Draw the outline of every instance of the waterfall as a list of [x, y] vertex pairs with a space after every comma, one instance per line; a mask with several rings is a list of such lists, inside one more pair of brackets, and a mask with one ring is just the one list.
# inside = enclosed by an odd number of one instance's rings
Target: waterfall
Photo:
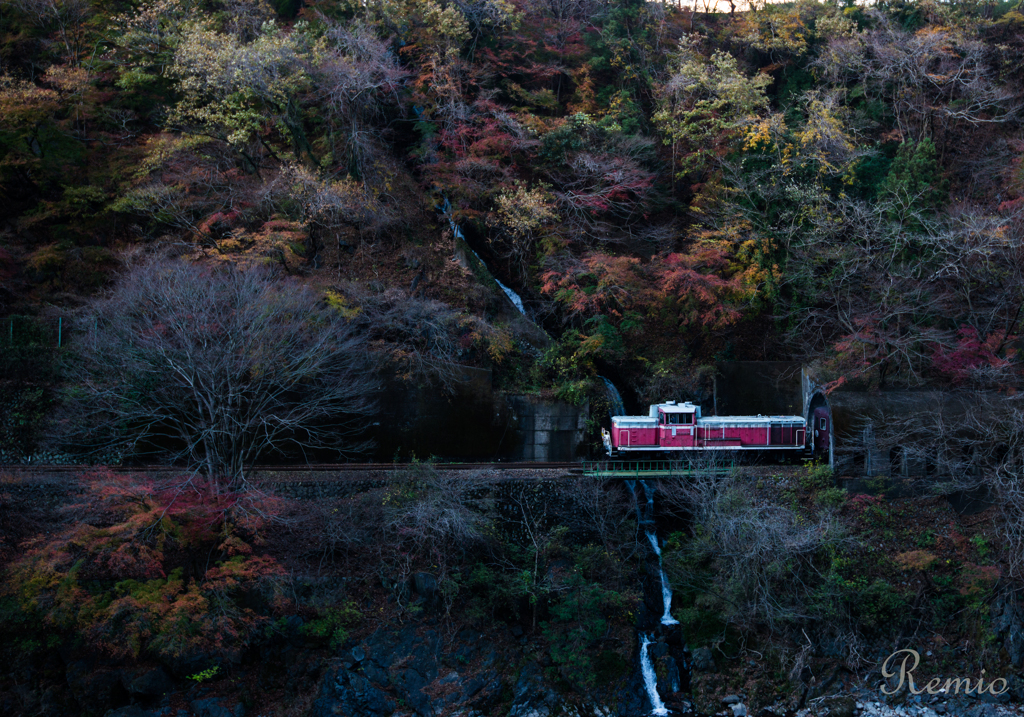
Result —
[[[661, 550], [654, 532], [654, 511], [653, 492], [644, 481], [640, 481], [645, 493], [646, 503], [642, 510], [638, 504], [638, 523], [644, 526], [647, 538], [659, 560], [659, 569], [661, 580], [664, 611], [660, 624], [667, 625], [679, 624], [670, 615], [671, 594], [666, 576], [661, 568]], [[640, 653], [641, 671], [643, 676], [645, 690], [652, 706], [652, 715], [668, 715], [669, 712], [657, 691], [657, 676], [649, 654], [648, 647], [653, 641], [648, 633], [640, 633], [641, 648]], [[635, 481], [627, 480], [626, 485], [635, 499], [637, 498]]]
[[612, 416], [617, 416], [626, 415], [623, 401], [615, 385], [607, 378], [603, 376], [598, 376], [605, 384], [610, 402], [610, 410]]
[[660, 579], [663, 604], [663, 614], [661, 618], [661, 625], [675, 625], [680, 623], [671, 616], [672, 592], [666, 575], [663, 568], [662, 553], [654, 527], [654, 511], [653, 490], [647, 485], [645, 481], [641, 481], [647, 500], [647, 508], [644, 522], [647, 526], [646, 535], [655, 553], [658, 557]]
[[647, 634], [641, 634], [641, 648], [640, 652], [641, 668], [643, 676], [645, 689], [652, 706], [652, 710], [651, 714], [661, 716], [670, 714], [669, 713], [657, 691], [657, 676], [648, 653], [648, 646], [653, 642]]
[[[495, 281], [502, 290], [521, 314], [525, 315], [525, 309], [524, 304], [520, 296], [513, 290], [504, 284], [498, 279], [492, 275]], [[474, 250], [473, 254], [480, 258]]]
[[663, 614], [661, 618], [661, 624], [666, 625], [675, 625], [680, 623], [671, 616], [671, 610], [672, 594], [667, 577], [662, 566], [661, 551], [659, 546], [657, 537], [652, 529], [648, 529], [646, 534], [653, 548], [659, 559], [659, 570], [661, 582], [663, 605]]
[[[525, 315], [525, 309], [524, 304], [521, 298], [517, 293], [494, 276], [492, 272], [488, 269], [491, 276], [515, 307], [521, 314]], [[453, 232], [454, 237], [465, 242], [465, 237], [460, 228], [454, 221], [451, 211], [451, 204], [447, 197], [445, 197], [441, 207], [441, 212], [447, 219]], [[478, 254], [470, 247], [467, 241], [466, 245], [481, 264], [486, 268], [486, 264]]]

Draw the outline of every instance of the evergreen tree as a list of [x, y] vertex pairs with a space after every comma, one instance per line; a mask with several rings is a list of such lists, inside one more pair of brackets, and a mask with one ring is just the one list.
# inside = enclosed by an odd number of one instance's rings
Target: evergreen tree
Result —
[[902, 142], [888, 174], [881, 187], [881, 196], [891, 199], [890, 217], [910, 228], [920, 228], [920, 213], [935, 211], [944, 204], [948, 196], [948, 181], [942, 177], [934, 144], [928, 137], [918, 142]]

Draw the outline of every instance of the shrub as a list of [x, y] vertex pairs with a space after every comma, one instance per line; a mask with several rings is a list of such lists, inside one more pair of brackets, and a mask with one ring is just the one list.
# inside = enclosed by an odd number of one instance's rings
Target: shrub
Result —
[[[549, 606], [551, 619], [542, 624], [543, 633], [549, 642], [551, 657], [564, 677], [574, 684], [593, 688], [598, 672], [594, 662], [594, 648], [599, 638], [606, 634], [609, 628], [610, 619], [623, 614], [630, 603], [629, 597], [595, 582], [590, 582], [578, 571], [572, 571], [558, 587], [558, 591]], [[606, 677], [609, 661], [606, 657], [604, 663]]]
[[815, 505], [821, 508], [829, 510], [836, 510], [842, 508], [845, 504], [848, 497], [847, 493], [844, 489], [837, 487], [831, 487], [820, 490], [815, 496]]
[[905, 570], [925, 570], [933, 565], [938, 559], [935, 555], [929, 552], [921, 550], [916, 550], [898, 554], [895, 558], [896, 563]]
[[337, 606], [324, 609], [319, 615], [302, 626], [302, 634], [327, 644], [332, 650], [336, 650], [344, 644], [349, 635], [349, 628], [359, 623], [363, 617], [354, 603], [350, 601]]
[[799, 478], [800, 485], [803, 489], [811, 492], [826, 489], [834, 486], [833, 473], [831, 468], [826, 464], [809, 462], [806, 467], [806, 473]]

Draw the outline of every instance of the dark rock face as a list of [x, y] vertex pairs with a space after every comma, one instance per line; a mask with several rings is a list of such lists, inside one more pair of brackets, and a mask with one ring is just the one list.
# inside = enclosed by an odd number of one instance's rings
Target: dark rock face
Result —
[[385, 715], [391, 714], [397, 704], [386, 693], [376, 687], [365, 677], [342, 667], [335, 671], [330, 671], [325, 678], [319, 695], [310, 712], [311, 717], [330, 717], [341, 714], [350, 715], [354, 717]]
[[[513, 701], [509, 711], [509, 717], [622, 717], [632, 717], [648, 714], [649, 709], [642, 689], [625, 688], [614, 697], [615, 710], [579, 695], [563, 694], [557, 691], [546, 681], [542, 667], [534, 662], [530, 662], [522, 669], [513, 691]], [[682, 705], [672, 713], [680, 715], [688, 714]]]
[[[417, 631], [414, 625], [398, 631], [380, 631], [348, 653], [358, 659], [347, 658], [341, 666], [329, 671], [325, 676], [318, 696], [310, 713], [311, 717], [334, 717], [339, 714], [355, 717], [375, 717], [393, 714], [400, 704], [425, 717], [457, 708], [466, 712], [478, 711], [482, 714], [499, 699], [504, 685], [494, 665], [495, 653], [486, 649], [475, 634], [464, 631], [457, 636], [457, 648], [446, 656], [442, 653], [441, 640], [434, 630]], [[472, 666], [473, 670], [460, 671], [446, 663], [446, 658], [454, 664]]]
[[[187, 651], [180, 654], [165, 656], [162, 661], [164, 665], [175, 678], [183, 679], [214, 666], [214, 662], [207, 655], [197, 651]], [[230, 655], [226, 656], [228, 662], [240, 662], [240, 655]]]
[[157, 697], [174, 690], [174, 682], [162, 668], [158, 667], [130, 675], [123, 675], [123, 683], [128, 692], [134, 695]]
[[545, 684], [541, 668], [535, 663], [530, 663], [522, 670], [514, 690], [514, 701], [508, 717], [545, 717], [556, 712], [557, 707], [561, 701], [558, 694]]
[[129, 696], [122, 684], [122, 672], [117, 669], [98, 667], [90, 660], [80, 660], [67, 665], [66, 674], [68, 687], [76, 702], [85, 710], [102, 713], [110, 707], [116, 708], [125, 705], [129, 702]]
[[431, 573], [420, 572], [413, 575], [412, 582], [413, 591], [429, 602], [433, 602], [438, 597], [438, 584], [436, 578]]
[[856, 701], [854, 697], [847, 695], [839, 695], [822, 701], [820, 706], [829, 710], [827, 714], [839, 717], [853, 717], [856, 713]]
[[680, 674], [678, 666], [674, 658], [666, 654], [658, 660], [661, 669], [657, 670], [658, 674], [657, 687], [659, 693], [664, 698], [680, 691]]
[[155, 717], [162, 713], [147, 711], [136, 705], [130, 705], [114, 710], [109, 710], [103, 717]]
[[1001, 639], [1008, 658], [1012, 665], [1017, 668], [1024, 666], [1024, 610], [1016, 599], [1011, 595], [1004, 595], [994, 602], [992, 609], [992, 629], [996, 636]]
[[196, 717], [244, 717], [245, 713], [244, 705], [239, 702], [225, 699], [211, 698], [205, 699], [198, 699], [191, 702], [191, 706]]

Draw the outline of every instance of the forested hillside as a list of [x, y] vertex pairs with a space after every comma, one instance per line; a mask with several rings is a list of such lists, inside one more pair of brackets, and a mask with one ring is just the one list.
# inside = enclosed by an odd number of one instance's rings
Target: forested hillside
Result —
[[[1002, 692], [897, 697], [914, 717], [1007, 715], [991, 703], [1024, 702], [1024, 504], [1020, 394], [1024, 277], [1024, 7], [1020, 1], [723, 3], [733, 12], [636, 0], [0, 0], [0, 703], [0, 714], [54, 717], [493, 715], [747, 715], [879, 715], [885, 656], [911, 647], [927, 658], [918, 676], [1002, 681]], [[708, 402], [716, 363], [728, 360], [800, 360], [830, 390], [957, 388], [957, 415], [909, 407], [911, 392], [885, 394], [898, 410], [854, 448], [884, 468], [869, 481], [833, 475], [828, 465], [728, 467], [711, 452], [648, 477], [519, 464], [469, 471], [396, 450], [393, 465], [316, 472], [308, 464], [366, 455], [366, 432], [432, 401], [463, 412], [461, 425], [440, 429], [469, 444], [477, 422], [501, 439], [516, 431], [504, 397], [557, 404], [595, 433], [608, 408], [605, 385], [621, 387], [628, 410], [667, 398]], [[455, 387], [502, 399], [473, 413]], [[92, 463], [90, 471], [16, 464]]]
[[[826, 378], [878, 387], [932, 382], [1003, 387], [1014, 382], [1024, 287], [1021, 241], [1024, 188], [1021, 70], [1024, 59], [1024, 16], [1013, 2], [797, 2], [720, 15], [658, 3], [561, 0], [216, 1], [90, 2], [86, 0], [6, 0], [0, 7], [0, 314], [45, 317], [98, 293], [131, 257], [157, 250], [207, 264], [270, 264], [317, 287], [336, 310], [365, 317], [379, 353], [408, 375], [454, 362], [493, 366], [504, 384], [581, 401], [599, 367], [611, 366], [640, 400], [702, 393], [710, 365], [721, 359], [795, 358], [816, 363]], [[439, 212], [447, 200], [469, 243], [503, 282], [514, 288], [557, 343], [542, 352], [526, 343], [474, 278], [452, 263], [452, 234]]]

